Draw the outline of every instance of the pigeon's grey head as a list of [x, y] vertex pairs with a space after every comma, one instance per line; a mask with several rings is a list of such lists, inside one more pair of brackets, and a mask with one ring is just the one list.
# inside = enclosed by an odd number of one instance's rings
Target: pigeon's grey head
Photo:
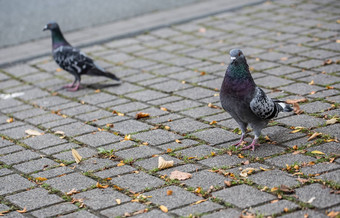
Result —
[[59, 27], [58, 23], [54, 22], [50, 22], [44, 27], [43, 31], [48, 30], [54, 30], [59, 29]]
[[230, 57], [232, 62], [235, 61], [245, 60], [245, 56], [243, 54], [241, 50], [237, 49], [232, 49], [230, 52]]

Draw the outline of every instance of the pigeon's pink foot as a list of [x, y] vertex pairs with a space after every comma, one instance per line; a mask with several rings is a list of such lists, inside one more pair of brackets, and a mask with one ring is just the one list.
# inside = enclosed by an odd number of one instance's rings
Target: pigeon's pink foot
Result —
[[74, 87], [74, 83], [70, 83], [72, 84], [68, 84], [62, 87], [63, 88], [73, 88]]
[[240, 140], [235, 144], [233, 144], [233, 146], [237, 146], [235, 147], [242, 145], [244, 141], [243, 142], [244, 136], [242, 135]]
[[77, 91], [80, 87], [80, 86], [78, 83], [76, 86], [72, 88], [68, 88], [67, 90], [72, 92]]
[[250, 145], [242, 148], [242, 150], [246, 150], [251, 149], [253, 152], [255, 150], [255, 146], [260, 146], [260, 144], [257, 144], [257, 139], [254, 139]]

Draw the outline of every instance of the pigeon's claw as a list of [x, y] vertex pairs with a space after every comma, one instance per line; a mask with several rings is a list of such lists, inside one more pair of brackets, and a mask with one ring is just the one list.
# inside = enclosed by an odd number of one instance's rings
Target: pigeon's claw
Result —
[[253, 152], [255, 150], [255, 146], [259, 146], [261, 145], [257, 143], [257, 139], [254, 139], [250, 145], [242, 148], [242, 150], [246, 150], [251, 149]]
[[62, 87], [63, 88], [73, 88], [74, 87], [74, 83], [70, 83], [72, 84], [68, 84]]
[[76, 91], [80, 88], [80, 84], [78, 83], [75, 87], [69, 88], [67, 90], [72, 92]]
[[237, 143], [233, 144], [233, 146], [238, 146], [243, 145], [244, 141], [243, 142], [244, 136], [243, 134], [240, 139]]

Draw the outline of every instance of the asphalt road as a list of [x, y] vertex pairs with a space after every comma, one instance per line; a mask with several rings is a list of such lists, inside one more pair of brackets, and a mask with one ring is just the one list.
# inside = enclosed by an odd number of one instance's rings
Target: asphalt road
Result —
[[0, 48], [7, 46], [18, 44], [29, 41], [50, 36], [42, 31], [43, 26], [50, 21], [57, 21], [65, 32], [72, 31], [129, 18], [148, 13], [161, 10], [165, 10], [192, 3], [203, 1], [204, 0], [127, 0], [101, 0], [97, 1], [91, 0], [71, 0], [73, 1], [63, 0], [54, 1], [36, 0], [25, 1], [19, 0], [0, 0]]

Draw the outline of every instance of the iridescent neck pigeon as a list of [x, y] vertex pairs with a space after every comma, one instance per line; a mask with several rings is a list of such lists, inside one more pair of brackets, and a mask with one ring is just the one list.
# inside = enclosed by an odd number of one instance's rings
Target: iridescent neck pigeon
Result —
[[109, 72], [106, 71], [94, 62], [91, 58], [87, 56], [78, 49], [71, 46], [65, 39], [60, 29], [58, 24], [55, 22], [49, 22], [43, 30], [50, 30], [52, 35], [52, 49], [53, 57], [56, 62], [61, 68], [70, 73], [76, 78], [73, 83], [65, 86], [62, 88], [66, 88], [70, 91], [76, 91], [80, 88], [81, 75], [85, 74], [93, 76], [103, 76], [119, 81], [119, 78]]
[[249, 67], [247, 63], [246, 59], [241, 50], [235, 49], [230, 50], [231, 62], [226, 71], [220, 92], [220, 98], [222, 106], [235, 120], [240, 126], [242, 133], [240, 141], [234, 145], [238, 146], [241, 145], [245, 136], [248, 123], [251, 126], [255, 134], [255, 136], [251, 144], [242, 149], [250, 149], [254, 150], [258, 140], [261, 134], [261, 130], [267, 125], [270, 119], [277, 117], [278, 113], [282, 111], [285, 112], [289, 112], [293, 109], [288, 105], [281, 101], [267, 97], [263, 90], [261, 88], [257, 87], [249, 71]]

